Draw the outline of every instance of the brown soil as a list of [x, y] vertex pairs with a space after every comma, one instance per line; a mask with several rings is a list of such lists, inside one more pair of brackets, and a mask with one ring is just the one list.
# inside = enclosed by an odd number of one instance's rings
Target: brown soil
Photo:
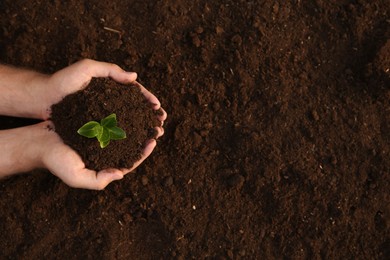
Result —
[[[131, 168], [136, 161], [140, 159], [142, 150], [146, 141], [155, 137], [153, 134], [153, 128], [160, 125], [151, 107], [147, 102], [140, 90], [136, 85], [121, 85], [110, 79], [93, 79], [87, 88], [64, 98], [61, 102], [52, 106], [52, 114], [51, 118], [55, 126], [56, 131], [64, 141], [68, 145], [77, 151], [89, 169], [100, 170], [110, 168]], [[117, 140], [111, 141], [109, 145], [102, 150], [96, 138], [90, 139], [77, 134], [77, 130], [86, 123], [93, 120], [98, 122], [112, 113], [116, 114], [118, 126], [126, 132], [128, 138], [121, 140]]]
[[[165, 128], [166, 132], [154, 152], [137, 171], [100, 192], [71, 189], [46, 171], [38, 171], [0, 182], [0, 258], [42, 258], [177, 259], [388, 259], [390, 255], [390, 93], [388, 68], [390, 31], [389, 24], [390, 5], [387, 0], [289, 0], [234, 1], [230, 0], [164, 1], [39, 1], [5, 0], [0, 3], [0, 62], [52, 72], [84, 57], [113, 62], [126, 69], [138, 72], [139, 80], [159, 98], [169, 115]], [[11, 127], [22, 123], [16, 119], [2, 118], [1, 128]]]

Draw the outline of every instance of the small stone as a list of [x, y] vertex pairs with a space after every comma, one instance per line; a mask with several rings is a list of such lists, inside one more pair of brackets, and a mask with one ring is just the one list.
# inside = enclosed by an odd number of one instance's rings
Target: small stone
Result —
[[168, 74], [172, 74], [173, 72], [172, 66], [169, 64], [167, 64], [167, 70]]
[[194, 131], [194, 136], [193, 138], [194, 142], [194, 146], [197, 147], [199, 147], [202, 142], [203, 141], [202, 136], [195, 132]]
[[198, 36], [199, 35], [195, 34], [190, 38], [192, 38], [192, 42], [196, 47], [200, 47], [202, 42], [201, 41]]
[[149, 181], [147, 176], [145, 175], [144, 174], [141, 178], [141, 181], [142, 185], [146, 186], [148, 184], [148, 180]]
[[105, 201], [105, 198], [102, 196], [98, 196], [98, 203], [101, 204]]
[[279, 3], [277, 2], [273, 5], [273, 9], [272, 7], [273, 11], [273, 13], [276, 14], [278, 14], [279, 10]]
[[200, 26], [196, 28], [195, 31], [197, 34], [200, 34], [204, 32], [204, 31], [203, 27]]
[[224, 31], [224, 29], [222, 27], [218, 26], [215, 28], [215, 30], [217, 34], [218, 35], [222, 34]]
[[311, 113], [312, 116], [315, 121], [318, 121], [320, 118], [316, 110], [313, 110]]

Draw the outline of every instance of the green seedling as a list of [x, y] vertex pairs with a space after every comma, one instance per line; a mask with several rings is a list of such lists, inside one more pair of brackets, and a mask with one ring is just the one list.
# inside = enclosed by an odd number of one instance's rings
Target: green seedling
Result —
[[125, 131], [117, 126], [116, 114], [113, 113], [100, 121], [100, 123], [95, 121], [91, 121], [83, 125], [77, 132], [79, 135], [89, 138], [94, 138], [96, 137], [100, 144], [100, 148], [105, 148], [110, 142], [110, 140], [118, 140], [125, 139], [126, 135]]

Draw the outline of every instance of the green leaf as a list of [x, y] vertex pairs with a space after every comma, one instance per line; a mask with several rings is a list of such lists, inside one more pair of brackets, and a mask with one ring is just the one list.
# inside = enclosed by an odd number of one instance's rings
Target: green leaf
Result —
[[117, 124], [116, 115], [114, 113], [101, 120], [100, 124], [95, 121], [91, 121], [87, 123], [83, 126], [77, 131], [80, 135], [90, 138], [96, 137], [100, 144], [100, 148], [105, 148], [110, 142], [110, 140], [118, 140], [126, 138], [126, 133], [120, 128], [116, 126]]
[[101, 127], [99, 123], [95, 121], [90, 121], [82, 126], [80, 129], [78, 129], [77, 133], [85, 137], [92, 138], [93, 138], [99, 135], [99, 131], [100, 132], [102, 127]]
[[105, 148], [110, 142], [110, 140], [105, 140], [107, 141], [100, 141], [100, 146], [101, 148]]
[[110, 127], [115, 127], [117, 125], [116, 114], [114, 113], [101, 120], [101, 124], [103, 127], [112, 128]]
[[102, 130], [97, 137], [98, 141], [101, 142], [105, 142], [110, 140], [110, 134], [109, 130], [105, 127], [102, 127]]
[[120, 128], [115, 126], [116, 127], [109, 128], [110, 135], [110, 139], [113, 140], [119, 140], [124, 139], [126, 138], [126, 134], [124, 130]]

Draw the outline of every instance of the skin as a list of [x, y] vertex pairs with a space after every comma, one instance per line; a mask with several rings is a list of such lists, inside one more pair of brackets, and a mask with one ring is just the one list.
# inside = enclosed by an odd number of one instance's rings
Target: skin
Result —
[[54, 126], [50, 119], [50, 107], [59, 102], [66, 96], [85, 88], [93, 77], [109, 77], [120, 83], [127, 84], [131, 83], [136, 84], [155, 110], [161, 109], [163, 113], [158, 118], [161, 123], [161, 127], [156, 127], [157, 133], [156, 139], [164, 135], [163, 123], [167, 116], [166, 112], [162, 109], [160, 101], [144, 87], [136, 81], [137, 74], [133, 72], [127, 72], [114, 64], [86, 59], [78, 62], [51, 75], [47, 75], [28, 70], [19, 69], [8, 66], [0, 65], [0, 114], [10, 116], [41, 119], [41, 123], [24, 127], [0, 131], [0, 146], [4, 152], [0, 158], [0, 178], [32, 170], [36, 168], [46, 168], [71, 187], [88, 189], [101, 190], [113, 181], [122, 179], [124, 175], [134, 170], [151, 154], [156, 145], [155, 139], [147, 140], [141, 158], [131, 169], [107, 169], [97, 172], [86, 168], [80, 157], [75, 151], [65, 144], [54, 130]]

